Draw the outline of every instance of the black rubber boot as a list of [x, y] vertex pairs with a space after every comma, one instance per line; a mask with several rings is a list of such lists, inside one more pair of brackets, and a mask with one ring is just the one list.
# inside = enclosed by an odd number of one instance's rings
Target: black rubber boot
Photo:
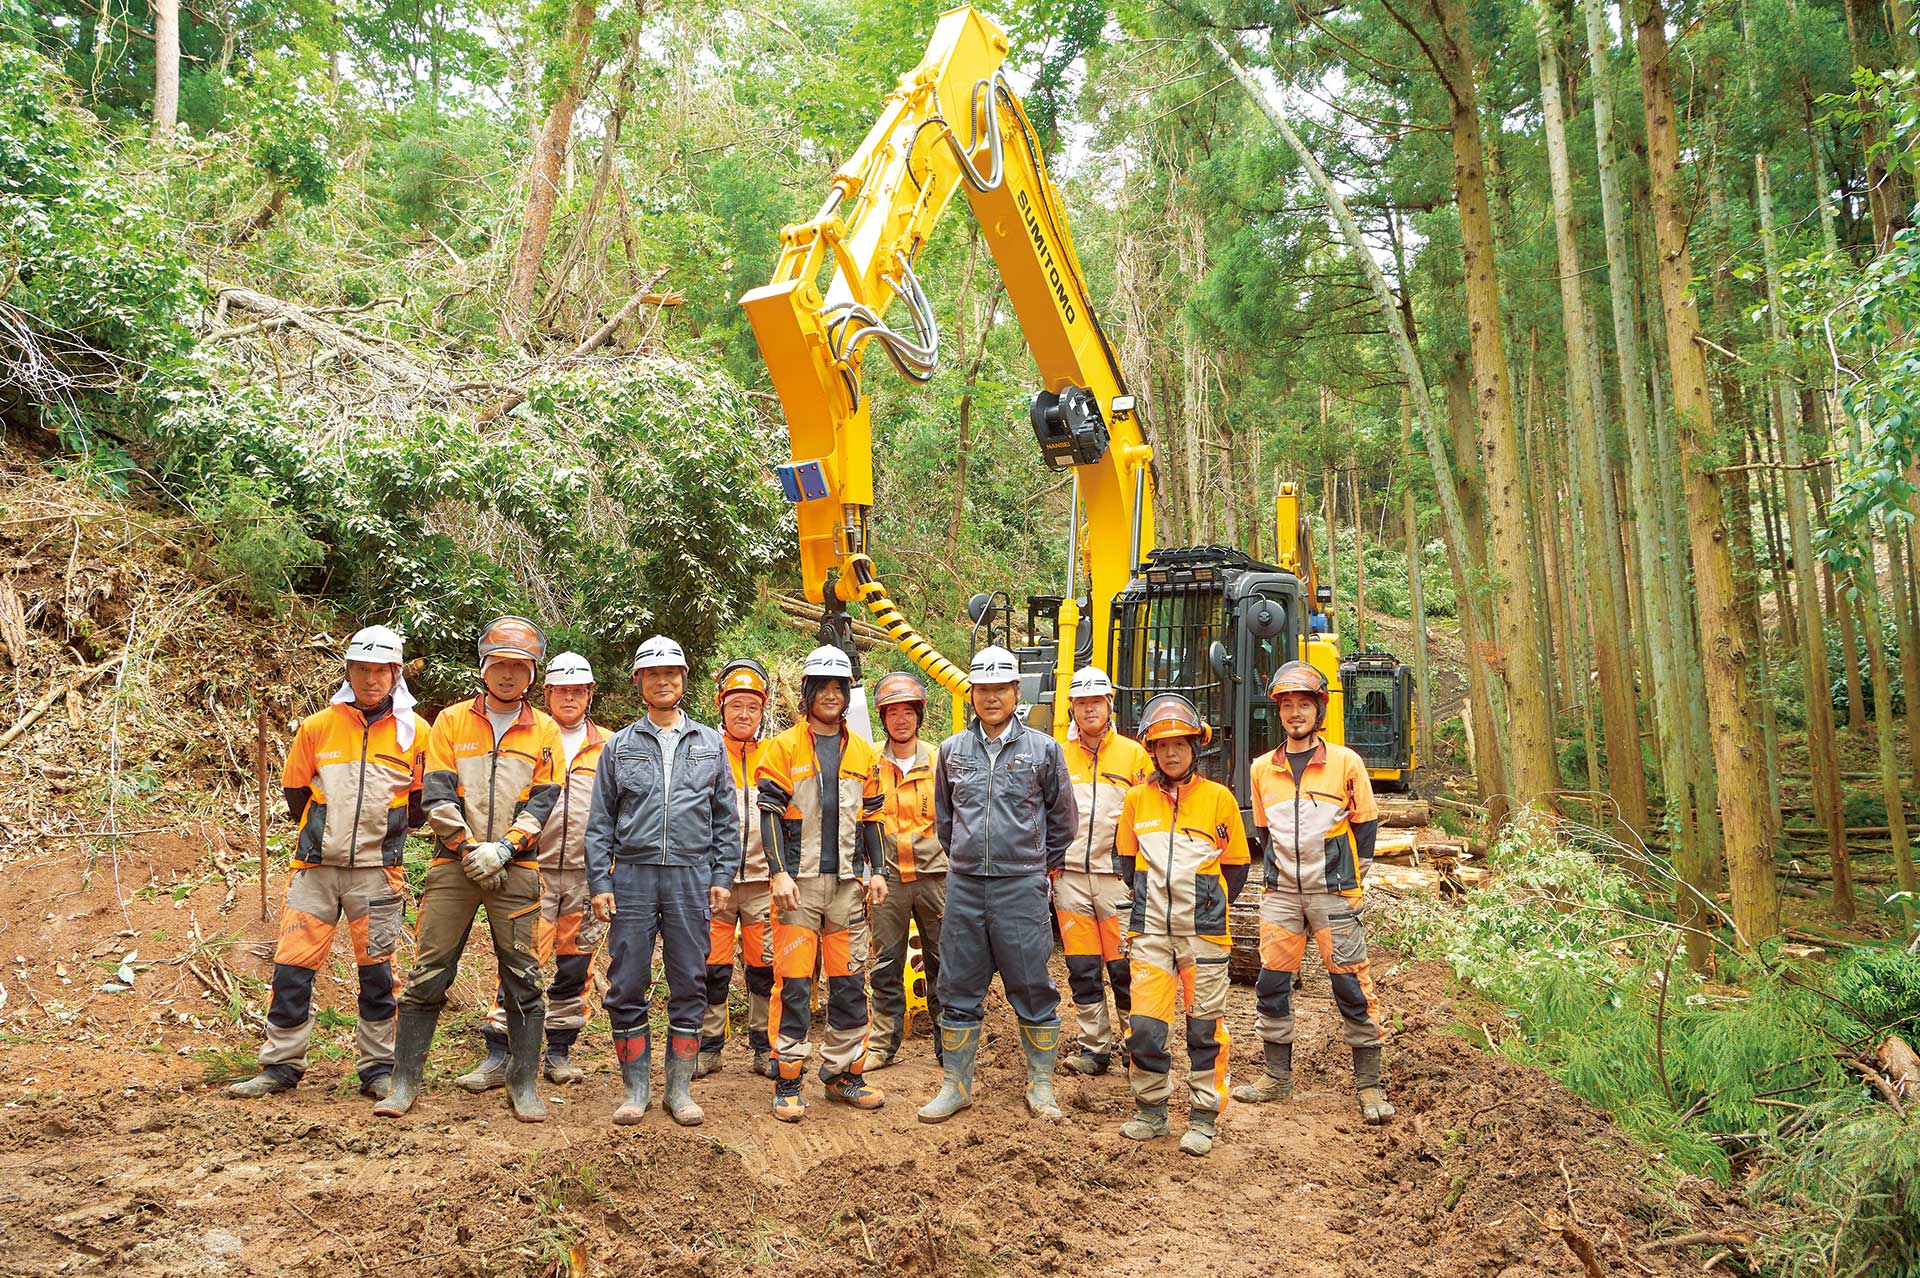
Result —
[[509, 1061], [509, 1037], [489, 1028], [484, 1034], [488, 1055], [478, 1067], [454, 1080], [457, 1086], [476, 1094], [506, 1086]]
[[624, 1037], [616, 1033], [614, 1039], [614, 1049], [621, 1068], [625, 1090], [624, 1100], [613, 1113], [612, 1120], [616, 1125], [633, 1125], [641, 1122], [650, 1104], [651, 1072], [651, 1052], [649, 1032], [644, 1028]]
[[559, 1085], [575, 1084], [584, 1081], [586, 1073], [570, 1060], [571, 1041], [557, 1042], [549, 1037], [543, 1064], [544, 1075], [549, 1082]]
[[509, 1105], [516, 1119], [529, 1123], [544, 1122], [548, 1115], [545, 1103], [538, 1093], [540, 1062], [544, 1037], [545, 1005], [537, 1005], [532, 1011], [522, 1014], [508, 1013], [508, 1034], [509, 1046], [506, 1083]]
[[425, 1064], [439, 1016], [439, 1009], [418, 1009], [403, 1003], [398, 1010], [395, 1037], [395, 1057], [388, 1095], [373, 1107], [375, 1116], [398, 1117], [406, 1115], [413, 1105], [423, 1078]]

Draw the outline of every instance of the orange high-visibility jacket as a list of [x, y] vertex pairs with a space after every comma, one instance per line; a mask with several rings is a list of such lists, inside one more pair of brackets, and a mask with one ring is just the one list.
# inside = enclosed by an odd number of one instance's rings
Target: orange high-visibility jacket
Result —
[[1265, 887], [1313, 893], [1358, 894], [1371, 859], [1378, 812], [1365, 763], [1350, 748], [1320, 740], [1297, 784], [1284, 753], [1279, 750], [1258, 757], [1250, 768], [1253, 822], [1267, 831], [1268, 847], [1264, 880]]
[[434, 723], [429, 742], [422, 798], [441, 854], [456, 857], [468, 843], [501, 841], [525, 857], [535, 843], [560, 797], [563, 749], [557, 725], [551, 717], [522, 701], [518, 717], [496, 745], [482, 695], [446, 709]]
[[1127, 790], [1147, 780], [1154, 770], [1151, 759], [1144, 746], [1110, 728], [1103, 735], [1097, 750], [1089, 750], [1077, 736], [1062, 743], [1080, 820], [1073, 843], [1068, 849], [1065, 870], [1085, 873], [1124, 874], [1128, 872], [1115, 855], [1115, 835]]
[[763, 839], [754, 779], [756, 769], [767, 744], [759, 739], [743, 743], [722, 732], [735, 784], [736, 819], [739, 823], [743, 852], [740, 872], [734, 881], [738, 883], [764, 882], [770, 879], [770, 868]]
[[944, 874], [949, 870], [946, 854], [935, 833], [934, 787], [934, 750], [923, 741], [916, 741], [914, 762], [903, 772], [891, 755], [882, 751], [878, 771], [884, 798], [882, 810], [889, 837], [886, 870], [887, 875], [908, 883], [921, 875]]
[[829, 781], [820, 777], [812, 729], [804, 718], [768, 741], [754, 769], [760, 810], [773, 812], [787, 822], [788, 848], [798, 848], [797, 864], [787, 867], [796, 878], [819, 876], [827, 859], [822, 856], [822, 795], [825, 784], [835, 785], [838, 801], [835, 873], [840, 880], [864, 877], [859, 831], [862, 822], [880, 823], [883, 798], [874, 745], [842, 727], [839, 776]]
[[[557, 803], [542, 827], [537, 841], [539, 865], [547, 870], [585, 870], [585, 834], [601, 751], [612, 735], [609, 729], [590, 721], [586, 724], [586, 735], [566, 772]], [[555, 756], [556, 771], [565, 757], [563, 747]]]
[[1229, 944], [1228, 887], [1222, 866], [1249, 864], [1250, 854], [1238, 805], [1229, 789], [1204, 777], [1191, 777], [1170, 792], [1155, 780], [1135, 786], [1126, 793], [1117, 829], [1117, 854], [1132, 870], [1133, 905], [1128, 931], [1133, 935], [1195, 936], [1223, 945]]
[[389, 712], [370, 725], [353, 704], [335, 703], [305, 719], [296, 732], [283, 768], [283, 789], [309, 791], [302, 813], [295, 858], [298, 863], [337, 866], [394, 866], [402, 863], [410, 796], [421, 790], [429, 734], [425, 720], [409, 710], [404, 713], [413, 721], [412, 745], [404, 751], [398, 744], [399, 717]]

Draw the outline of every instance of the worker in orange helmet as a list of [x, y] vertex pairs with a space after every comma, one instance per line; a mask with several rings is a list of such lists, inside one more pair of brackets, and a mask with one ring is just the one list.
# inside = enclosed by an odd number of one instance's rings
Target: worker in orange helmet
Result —
[[[1125, 929], [1130, 907], [1130, 884], [1115, 853], [1116, 828], [1126, 793], [1149, 776], [1153, 765], [1145, 748], [1112, 727], [1114, 684], [1105, 672], [1089, 665], [1073, 673], [1068, 690], [1072, 727], [1063, 748], [1080, 818], [1064, 869], [1053, 882], [1053, 898], [1077, 1020], [1079, 1053], [1063, 1067], [1089, 1077], [1107, 1073], [1116, 1041], [1123, 1042], [1131, 1004]], [[1122, 1034], [1118, 1040], [1108, 1014], [1105, 984], [1110, 984]]]
[[1188, 1004], [1185, 1024], [1191, 1115], [1179, 1148], [1196, 1157], [1209, 1153], [1228, 1098], [1229, 1037], [1224, 1022], [1231, 949], [1227, 909], [1246, 883], [1251, 858], [1239, 806], [1230, 789], [1197, 773], [1201, 751], [1211, 739], [1211, 730], [1187, 698], [1166, 692], [1147, 702], [1138, 729], [1155, 765], [1151, 779], [1128, 790], [1119, 819], [1116, 852], [1132, 871], [1132, 902], [1129, 929], [1133, 1006], [1130, 1024], [1130, 1079], [1137, 1112], [1122, 1128], [1122, 1135], [1141, 1142], [1167, 1133], [1171, 1074], [1170, 1037], [1181, 1002]]
[[1395, 1113], [1380, 1082], [1384, 1030], [1375, 1002], [1363, 920], [1363, 882], [1371, 868], [1379, 815], [1365, 764], [1355, 752], [1321, 736], [1330, 699], [1328, 679], [1308, 662], [1291, 660], [1276, 671], [1268, 687], [1287, 737], [1281, 748], [1255, 759], [1250, 772], [1253, 816], [1265, 863], [1264, 889], [1260, 904], [1261, 970], [1256, 986], [1259, 1029], [1265, 1056], [1265, 1078], [1234, 1089], [1234, 1098], [1254, 1103], [1282, 1100], [1292, 1096], [1293, 988], [1309, 935], [1317, 945], [1352, 1054], [1356, 1091], [1364, 1121], [1383, 1124]]
[[[888, 842], [885, 860], [886, 899], [871, 910], [872, 941], [875, 957], [870, 979], [873, 1003], [865, 1074], [894, 1064], [902, 1044], [905, 1019], [909, 925], [918, 925], [927, 991], [929, 1024], [937, 1026], [940, 1007], [935, 989], [947, 882], [947, 858], [935, 832], [934, 781], [935, 751], [919, 737], [927, 706], [927, 690], [913, 674], [903, 671], [886, 674], [875, 687], [874, 701], [887, 739], [880, 752], [879, 774], [884, 798], [883, 813]], [[937, 1027], [933, 1034], [936, 1058], [941, 1054]]]
[[774, 983], [771, 920], [770, 868], [762, 836], [753, 778], [764, 748], [763, 731], [771, 683], [766, 668], [754, 658], [730, 660], [719, 672], [716, 691], [723, 735], [735, 785], [735, 816], [745, 853], [727, 905], [712, 912], [706, 974], [707, 1007], [695, 1077], [703, 1077], [720, 1068], [727, 1032], [729, 995], [737, 936], [748, 996], [748, 1035], [754, 1074], [775, 1078], [769, 1033], [770, 998]]

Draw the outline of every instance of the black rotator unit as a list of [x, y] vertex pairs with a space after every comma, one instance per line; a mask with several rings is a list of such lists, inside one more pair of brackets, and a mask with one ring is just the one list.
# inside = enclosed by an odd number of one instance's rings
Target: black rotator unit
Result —
[[1096, 397], [1083, 387], [1067, 386], [1058, 395], [1044, 390], [1035, 395], [1030, 410], [1031, 423], [1047, 464], [1055, 470], [1093, 463], [1106, 453], [1109, 445], [1109, 434]]

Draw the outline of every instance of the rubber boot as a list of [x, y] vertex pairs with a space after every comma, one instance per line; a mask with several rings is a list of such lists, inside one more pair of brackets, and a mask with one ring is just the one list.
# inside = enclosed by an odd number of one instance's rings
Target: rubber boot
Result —
[[484, 1034], [488, 1055], [477, 1068], [455, 1079], [456, 1085], [469, 1092], [481, 1093], [506, 1086], [509, 1061], [509, 1037], [490, 1028]]
[[395, 1034], [395, 1054], [388, 1095], [373, 1107], [373, 1114], [384, 1117], [400, 1117], [408, 1113], [415, 1101], [439, 1016], [439, 1008], [419, 1009], [403, 1003], [398, 1010]]
[[704, 1111], [690, 1096], [690, 1083], [695, 1076], [699, 1054], [699, 1040], [697, 1036], [671, 1035], [665, 1065], [665, 1107], [674, 1122], [683, 1126], [698, 1126], [704, 1121]]
[[753, 1073], [768, 1079], [777, 1079], [778, 1075], [777, 1065], [769, 1047], [755, 1046], [753, 1053], [753, 1060], [751, 1068]]
[[385, 1099], [391, 1092], [391, 1075], [390, 1071], [362, 1081], [358, 1090], [361, 1096], [369, 1099], [380, 1100]]
[[1060, 1067], [1074, 1074], [1091, 1077], [1105, 1075], [1111, 1069], [1111, 1054], [1106, 1052], [1095, 1052], [1083, 1049], [1075, 1057], [1062, 1063]]
[[823, 1081], [827, 1098], [861, 1110], [876, 1110], [884, 1105], [884, 1095], [880, 1090], [865, 1083], [863, 1075], [848, 1072], [824, 1077]]
[[1189, 1127], [1179, 1142], [1180, 1149], [1189, 1155], [1201, 1157], [1209, 1153], [1214, 1141], [1218, 1114], [1214, 1111], [1195, 1108], [1190, 1112]]
[[698, 1079], [703, 1078], [719, 1070], [722, 1064], [722, 1047], [717, 1046], [700, 1050], [695, 1061], [693, 1078]]
[[571, 1042], [557, 1042], [549, 1038], [543, 1063], [543, 1074], [548, 1081], [557, 1085], [568, 1085], [580, 1083], [585, 1079], [585, 1072], [569, 1060]]
[[1166, 1135], [1168, 1131], [1168, 1104], [1164, 1101], [1153, 1105], [1136, 1101], [1136, 1115], [1121, 1126], [1121, 1134], [1131, 1140], [1144, 1142]]
[[649, 1032], [643, 1028], [633, 1034], [614, 1038], [615, 1053], [620, 1064], [625, 1090], [624, 1101], [613, 1111], [612, 1122], [617, 1125], [632, 1125], [640, 1123], [650, 1105], [651, 1071], [651, 1050]]
[[509, 1051], [506, 1078], [509, 1105], [516, 1119], [528, 1123], [544, 1122], [548, 1116], [546, 1104], [538, 1092], [545, 1014], [544, 1005], [538, 1005], [530, 1012], [522, 1014], [508, 1013]]
[[252, 1078], [232, 1083], [225, 1088], [225, 1095], [239, 1099], [255, 1099], [291, 1090], [297, 1085], [298, 1077], [290, 1077], [276, 1071], [274, 1067], [264, 1067]]
[[964, 1026], [939, 1025], [943, 1077], [941, 1088], [934, 1098], [916, 1112], [919, 1120], [928, 1123], [937, 1123], [945, 1121], [961, 1110], [970, 1106], [981, 1027], [978, 1023]]
[[1052, 1081], [1060, 1033], [1059, 1027], [1022, 1024], [1020, 1026], [1028, 1079], [1026, 1105], [1034, 1117], [1049, 1121], [1058, 1121], [1063, 1117], [1055, 1098]]
[[1230, 1094], [1232, 1099], [1248, 1103], [1262, 1103], [1289, 1099], [1293, 1096], [1292, 1063], [1292, 1043], [1263, 1043], [1266, 1071], [1264, 1077], [1258, 1081], [1233, 1087]]
[[1360, 1111], [1364, 1121], [1370, 1125], [1383, 1125], [1395, 1115], [1395, 1109], [1388, 1101], [1381, 1083], [1381, 1069], [1382, 1047], [1374, 1046], [1353, 1048], [1354, 1076]]

